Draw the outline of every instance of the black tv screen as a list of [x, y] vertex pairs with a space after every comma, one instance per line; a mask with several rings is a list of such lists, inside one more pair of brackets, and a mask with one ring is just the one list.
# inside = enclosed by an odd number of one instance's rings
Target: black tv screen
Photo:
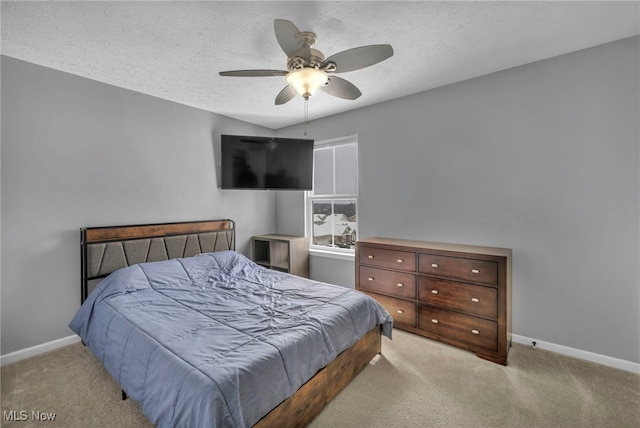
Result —
[[221, 135], [221, 189], [257, 189], [280, 190], [311, 190], [313, 178], [313, 156], [314, 140], [310, 139], [283, 138], [251, 136]]

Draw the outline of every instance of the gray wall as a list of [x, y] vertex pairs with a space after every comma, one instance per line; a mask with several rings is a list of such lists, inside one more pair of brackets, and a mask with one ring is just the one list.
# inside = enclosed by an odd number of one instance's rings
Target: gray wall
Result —
[[1, 238], [2, 254], [1, 276], [2, 286], [2, 355], [71, 335], [67, 325], [79, 306], [80, 286], [79, 227], [91, 226], [182, 221], [218, 218], [233, 218], [237, 227], [237, 249], [248, 254], [250, 237], [255, 234], [270, 233], [275, 230], [275, 195], [267, 192], [217, 190], [217, 174], [220, 133], [273, 135], [273, 131], [203, 111], [2, 56]]
[[[357, 134], [359, 141], [359, 236], [382, 236], [506, 247], [513, 248], [513, 329], [516, 334], [630, 361], [640, 363], [640, 243], [639, 62], [640, 39], [635, 37], [519, 67], [310, 123], [311, 137], [319, 140]], [[293, 217], [302, 216], [302, 207], [290, 198], [277, 199], [277, 212]], [[278, 130], [278, 136], [302, 134], [301, 126]], [[332, 269], [333, 260], [324, 260], [321, 268]], [[300, 228], [287, 233], [303, 233]]]

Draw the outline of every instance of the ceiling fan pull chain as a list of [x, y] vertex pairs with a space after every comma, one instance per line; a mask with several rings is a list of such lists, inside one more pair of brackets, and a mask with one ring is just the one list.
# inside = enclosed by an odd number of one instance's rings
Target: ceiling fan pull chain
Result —
[[303, 136], [306, 137], [308, 136], [309, 119], [308, 116], [308, 98], [305, 98], [304, 101], [304, 116], [305, 128]]

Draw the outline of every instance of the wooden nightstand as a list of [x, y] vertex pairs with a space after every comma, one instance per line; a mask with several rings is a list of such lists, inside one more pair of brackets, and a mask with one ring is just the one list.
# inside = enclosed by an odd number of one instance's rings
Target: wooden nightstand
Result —
[[308, 242], [307, 237], [274, 234], [255, 236], [252, 239], [252, 251], [253, 261], [262, 266], [272, 269], [307, 278], [309, 277], [309, 265]]

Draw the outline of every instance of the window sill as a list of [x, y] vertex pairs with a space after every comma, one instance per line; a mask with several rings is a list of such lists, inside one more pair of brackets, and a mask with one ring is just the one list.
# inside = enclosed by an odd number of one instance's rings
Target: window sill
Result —
[[336, 259], [350, 261], [355, 261], [355, 253], [340, 252], [327, 250], [324, 250], [312, 248], [313, 249], [309, 249], [309, 254], [312, 256], [317, 256]]

